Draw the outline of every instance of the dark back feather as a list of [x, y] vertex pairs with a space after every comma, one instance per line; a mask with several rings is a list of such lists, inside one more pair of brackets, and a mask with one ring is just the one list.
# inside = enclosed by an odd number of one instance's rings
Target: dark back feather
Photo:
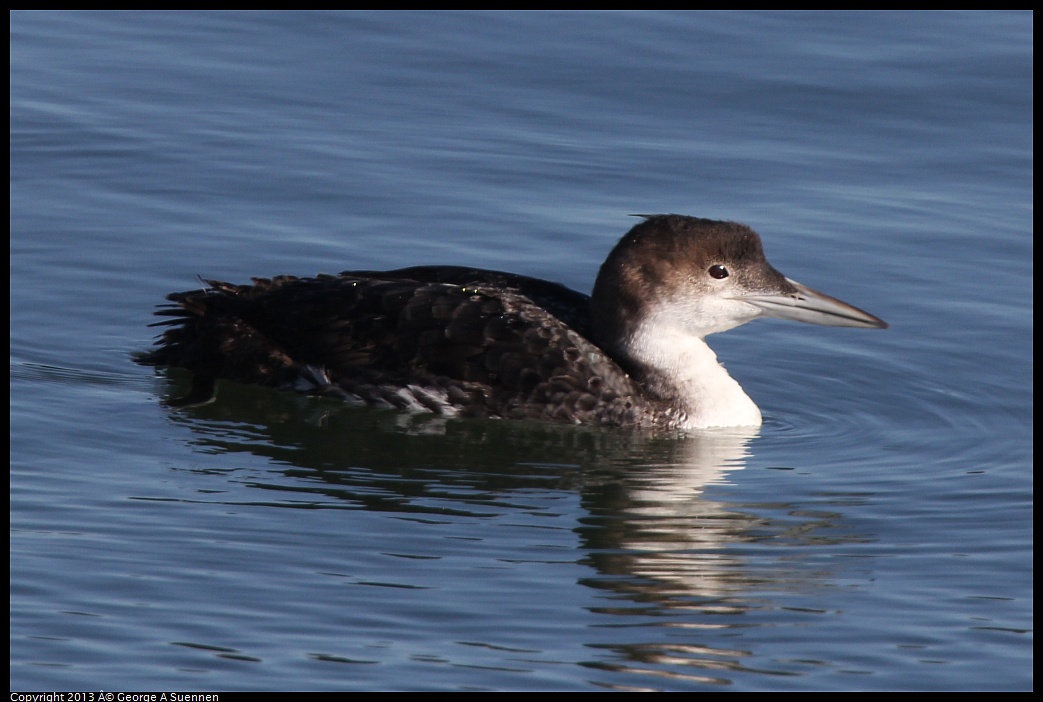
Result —
[[157, 348], [139, 360], [144, 363], [188, 368], [197, 376], [190, 401], [206, 400], [217, 378], [348, 397], [376, 405], [423, 408], [444, 413], [618, 425], [658, 423], [640, 390], [609, 356], [589, 340], [589, 297], [557, 284], [513, 274], [458, 267], [416, 267], [383, 272], [349, 271], [333, 277], [254, 279], [251, 286], [205, 280], [208, 289], [169, 294], [170, 304], [156, 313], [169, 318], [155, 324], [169, 326], [157, 342]]

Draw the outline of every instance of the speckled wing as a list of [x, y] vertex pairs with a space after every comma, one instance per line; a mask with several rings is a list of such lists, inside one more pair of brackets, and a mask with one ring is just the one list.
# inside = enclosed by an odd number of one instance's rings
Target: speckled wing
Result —
[[169, 295], [172, 305], [159, 310], [169, 328], [142, 362], [188, 368], [196, 374], [193, 389], [185, 403], [207, 399], [217, 378], [338, 396], [374, 405], [433, 411], [447, 415], [488, 416], [616, 425], [650, 423], [651, 412], [628, 375], [575, 327], [587, 330], [586, 296], [553, 283], [498, 272], [450, 267], [423, 267], [378, 273], [366, 271], [311, 278], [254, 279], [252, 286], [207, 281], [208, 289]]

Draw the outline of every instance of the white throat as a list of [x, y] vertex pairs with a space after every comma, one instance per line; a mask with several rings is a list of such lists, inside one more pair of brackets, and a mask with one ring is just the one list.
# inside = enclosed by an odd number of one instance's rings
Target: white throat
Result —
[[684, 407], [687, 416], [681, 427], [690, 429], [735, 426], [761, 426], [762, 418], [759, 409], [742, 388], [718, 361], [715, 353], [700, 336], [659, 315], [653, 315], [639, 326], [628, 341], [627, 352], [630, 357], [654, 371], [664, 386], [658, 389], [665, 394], [674, 394]]

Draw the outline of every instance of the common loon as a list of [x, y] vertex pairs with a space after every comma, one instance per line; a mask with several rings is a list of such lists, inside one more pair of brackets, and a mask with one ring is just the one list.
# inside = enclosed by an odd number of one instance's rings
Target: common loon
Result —
[[445, 415], [544, 420], [596, 425], [695, 428], [761, 425], [761, 411], [719, 362], [703, 338], [765, 316], [831, 326], [886, 328], [884, 320], [784, 277], [766, 261], [758, 234], [743, 224], [677, 215], [650, 215], [623, 236], [601, 267], [591, 297], [551, 282], [515, 274], [455, 266], [424, 266], [385, 271], [347, 271], [335, 276], [255, 278], [250, 286], [204, 279], [206, 289], [169, 294], [158, 315], [170, 317], [151, 326], [169, 326], [140, 363], [187, 368], [195, 375], [190, 394], [171, 404], [201, 404], [214, 398], [216, 378], [336, 397], [372, 406], [427, 411]]

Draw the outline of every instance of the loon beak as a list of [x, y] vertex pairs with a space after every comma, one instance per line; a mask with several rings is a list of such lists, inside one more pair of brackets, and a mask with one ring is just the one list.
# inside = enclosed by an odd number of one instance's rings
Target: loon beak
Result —
[[793, 291], [765, 294], [743, 295], [740, 299], [759, 308], [765, 316], [819, 325], [868, 328], [887, 328], [889, 325], [881, 319], [851, 305], [807, 287], [786, 277], [786, 282], [793, 287]]

